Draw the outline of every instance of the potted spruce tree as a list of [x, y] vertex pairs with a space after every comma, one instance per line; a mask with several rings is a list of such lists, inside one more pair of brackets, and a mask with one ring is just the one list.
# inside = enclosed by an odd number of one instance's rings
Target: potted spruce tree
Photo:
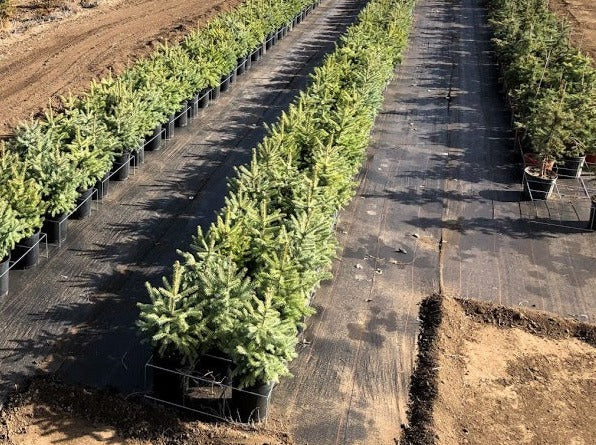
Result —
[[533, 105], [533, 112], [528, 117], [526, 124], [526, 135], [530, 141], [532, 149], [538, 160], [539, 166], [529, 166], [525, 168], [524, 192], [535, 200], [544, 200], [550, 198], [557, 179], [557, 174], [547, 168], [550, 162], [560, 159], [565, 151], [565, 141], [568, 137], [568, 129], [566, 125], [566, 121], [573, 118], [569, 110], [565, 106], [565, 94], [563, 88], [562, 92], [546, 90], [542, 97], [538, 98]]
[[42, 200], [42, 187], [31, 178], [27, 179], [27, 170], [26, 163], [21, 162], [17, 155], [7, 150], [4, 145], [0, 142], [0, 195], [12, 208], [17, 224], [14, 235], [16, 241], [16, 245], [13, 250], [11, 256], [16, 268], [26, 269], [36, 266], [39, 260], [39, 245], [40, 229], [43, 221], [42, 217], [45, 210], [45, 204]]
[[175, 403], [182, 403], [184, 396], [184, 377], [178, 372], [188, 368], [192, 368], [198, 356], [200, 347], [208, 336], [202, 310], [197, 303], [197, 296], [198, 286], [192, 283], [185, 275], [185, 269], [178, 261], [174, 265], [171, 283], [163, 277], [163, 287], [154, 287], [146, 283], [151, 303], [137, 303], [140, 310], [140, 317], [137, 324], [144, 341], [150, 343], [153, 349], [153, 363], [154, 367], [153, 388], [157, 396], [165, 400]]
[[17, 229], [18, 224], [15, 212], [11, 205], [4, 197], [0, 196], [0, 297], [7, 295], [9, 290], [9, 273], [10, 253], [15, 244], [18, 240]]
[[225, 344], [226, 351], [232, 358], [234, 366], [233, 370], [234, 386], [232, 397], [231, 414], [233, 418], [242, 422], [259, 421], [265, 419], [267, 415], [269, 399], [274, 384], [278, 382], [280, 377], [290, 375], [288, 364], [296, 355], [297, 333], [296, 326], [292, 321], [282, 319], [279, 312], [272, 305], [272, 295], [269, 291], [264, 297], [264, 301], [254, 296], [250, 301], [245, 302], [233, 333]]
[[196, 255], [180, 252], [186, 260], [185, 266], [189, 280], [197, 285], [197, 302], [203, 313], [203, 320], [208, 334], [197, 347], [200, 354], [198, 363], [202, 370], [228, 377], [230, 356], [225, 352], [225, 346], [228, 338], [232, 335], [245, 302], [250, 301], [254, 294], [254, 289], [244, 270], [240, 270], [230, 255], [219, 252], [211, 252], [206, 255]]
[[81, 174], [66, 152], [61, 151], [64, 135], [59, 128], [55, 127], [46, 121], [34, 121], [28, 124], [23, 124], [17, 128], [14, 139], [9, 143], [9, 149], [15, 152], [26, 165], [26, 179], [33, 179], [42, 189], [42, 198], [46, 206], [42, 230], [47, 236], [48, 242], [61, 242], [66, 239], [67, 231], [67, 218], [69, 213], [75, 206], [75, 202], [79, 194], [78, 190]]
[[98, 186], [99, 198], [103, 198], [107, 191], [103, 186], [103, 182], [110, 170], [114, 157], [113, 149], [117, 142], [115, 138], [108, 130], [105, 124], [97, 118], [88, 103], [77, 101], [71, 98], [66, 103], [66, 109], [64, 113], [54, 118], [55, 125], [60, 125], [64, 135], [63, 150], [80, 173], [78, 188], [79, 195], [75, 203], [76, 209], [70, 217], [77, 219], [84, 218], [90, 214], [91, 206], [91, 196], [93, 192], [94, 186]]
[[565, 67], [565, 105], [570, 111], [570, 118], [566, 123], [569, 129], [569, 136], [565, 142], [565, 150], [558, 171], [559, 177], [579, 178], [588, 153], [596, 148], [596, 72], [589, 57], [582, 54], [572, 46], [565, 46], [566, 50], [561, 57], [561, 65]]
[[89, 92], [82, 101], [83, 106], [98, 117], [108, 132], [114, 139], [113, 144], [110, 148], [114, 155], [111, 178], [117, 181], [122, 181], [128, 179], [130, 171], [130, 161], [132, 152], [140, 149], [139, 142], [146, 130], [144, 126], [143, 115], [139, 93], [133, 89], [131, 84], [120, 78], [113, 80], [111, 76], [99, 82], [94, 82]]
[[156, 57], [148, 59], [142, 59], [136, 63], [133, 67], [125, 72], [122, 77], [123, 81], [129, 85], [131, 89], [138, 93], [140, 105], [142, 112], [142, 121], [141, 125], [145, 142], [144, 146], [146, 151], [152, 151], [159, 150], [162, 146], [162, 139], [165, 136], [162, 124], [170, 114], [172, 106], [169, 102], [170, 98], [167, 96], [169, 85], [164, 75], [163, 61], [159, 58]]
[[164, 67], [166, 76], [171, 79], [177, 90], [175, 96], [179, 99], [176, 107], [173, 111], [174, 115], [174, 125], [177, 127], [184, 127], [188, 125], [188, 102], [196, 92], [194, 84], [198, 69], [197, 65], [193, 63], [189, 55], [182, 46], [178, 45], [171, 46], [166, 42], [160, 49], [159, 53], [164, 62]]
[[559, 177], [576, 178], [580, 177], [589, 152], [594, 150], [596, 146], [596, 89], [592, 88], [593, 91], [589, 91], [581, 90], [570, 94], [569, 106], [571, 118], [566, 123], [568, 129], [568, 137], [565, 141], [565, 149], [563, 153], [561, 162], [558, 163], [558, 171]]
[[163, 120], [164, 124], [163, 129], [165, 130], [162, 134], [162, 138], [167, 139], [172, 139], [174, 132], [176, 113], [180, 110], [182, 102], [186, 100], [188, 93], [180, 85], [180, 78], [174, 67], [171, 66], [169, 61], [159, 53], [150, 58], [150, 81], [152, 86], [159, 89], [158, 95], [160, 99], [159, 110], [165, 114]]

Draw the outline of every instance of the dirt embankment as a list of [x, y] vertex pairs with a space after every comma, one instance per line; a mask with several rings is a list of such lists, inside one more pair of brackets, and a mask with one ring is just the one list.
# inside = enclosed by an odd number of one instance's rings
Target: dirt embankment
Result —
[[104, 76], [111, 70], [117, 73], [123, 70], [128, 62], [152, 51], [157, 43], [165, 39], [178, 40], [195, 26], [224, 9], [239, 4], [242, 0], [132, 0], [128, 1], [106, 0], [93, 9], [81, 9], [78, 13], [65, 17], [58, 15], [49, 23], [27, 27], [25, 31], [5, 32], [0, 40], [0, 136], [9, 135], [16, 124], [43, 109], [49, 100], [72, 91], [76, 93], [85, 90], [92, 79]]
[[594, 63], [596, 63], [596, 2], [593, 0], [551, 0], [549, 3], [550, 7], [560, 16], [568, 19], [572, 29], [572, 36], [574, 43], [586, 53], [592, 57]]
[[544, 313], [529, 311], [520, 312], [470, 300], [460, 301], [432, 296], [423, 303], [421, 313], [423, 324], [417, 370], [412, 380], [410, 422], [403, 444], [429, 445], [492, 444], [500, 443], [517, 444], [583, 445], [591, 444], [596, 433], [596, 326], [575, 322]]
[[101, 444], [122, 445], [289, 445], [295, 444], [286, 432], [273, 430], [273, 425], [263, 426], [248, 426], [205, 423], [185, 419], [183, 414], [158, 406], [128, 400], [108, 392], [64, 385], [45, 379], [34, 380], [26, 392], [14, 395], [6, 408], [0, 412], [0, 444], [13, 445], [47, 445], [59, 443], [63, 445], [97, 445]]

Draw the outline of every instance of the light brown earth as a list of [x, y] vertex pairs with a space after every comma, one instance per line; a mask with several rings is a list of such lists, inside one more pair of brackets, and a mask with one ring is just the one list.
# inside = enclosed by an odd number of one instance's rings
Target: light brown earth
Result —
[[179, 421], [178, 414], [161, 407], [154, 407], [138, 401], [129, 401], [117, 395], [59, 384], [48, 380], [35, 380], [26, 392], [14, 397], [7, 408], [0, 415], [0, 444], [9, 445], [96, 445], [100, 444], [121, 445], [289, 445], [294, 443], [286, 433], [263, 427], [239, 426], [203, 423], [187, 419]]
[[[440, 324], [431, 342], [435, 363], [425, 362], [427, 371], [431, 368], [437, 371], [433, 378], [435, 391], [426, 391], [422, 398], [431, 399], [431, 422], [436, 445], [532, 444], [567, 445], [591, 445], [596, 434], [596, 327], [567, 320], [546, 313], [529, 311], [520, 312], [471, 301], [461, 303], [445, 297], [442, 301]], [[420, 438], [407, 444], [427, 444]], [[414, 393], [413, 400], [422, 395]]]
[[[0, 130], [0, 137], [8, 135], [19, 122], [40, 111], [47, 105], [50, 98], [56, 98], [71, 91], [77, 93], [85, 90], [92, 79], [106, 75], [110, 71], [121, 72], [128, 62], [150, 52], [163, 39], [178, 40], [200, 22], [228, 7], [238, 4], [241, 0], [106, 0], [99, 3], [96, 8], [87, 9], [79, 8], [72, 15], [55, 13], [53, 21], [40, 25], [38, 20], [30, 27], [13, 26], [12, 31], [3, 33], [0, 39]], [[17, 3], [30, 5], [37, 2], [30, 1]]]
[[581, 49], [592, 57], [593, 61], [596, 60], [596, 2], [593, 0], [551, 0], [550, 5], [553, 10], [562, 17], [566, 17], [568, 19], [572, 29], [572, 37], [574, 41]]

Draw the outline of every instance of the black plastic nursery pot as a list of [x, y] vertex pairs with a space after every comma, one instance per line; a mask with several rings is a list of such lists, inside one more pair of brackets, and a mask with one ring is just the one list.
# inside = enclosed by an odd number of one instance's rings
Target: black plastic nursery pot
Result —
[[206, 88], [200, 91], [198, 95], [198, 105], [199, 109], [203, 109], [208, 107], [211, 93], [211, 89], [210, 88]]
[[70, 219], [82, 219], [87, 217], [90, 215], [91, 211], [93, 189], [92, 187], [80, 192], [79, 196], [75, 202], [76, 210], [71, 214]]
[[268, 35], [267, 35], [265, 43], [265, 50], [269, 50], [273, 45], [274, 44], [273, 39], [273, 33], [272, 33]]
[[274, 384], [270, 383], [259, 384], [241, 389], [233, 388], [232, 392], [231, 409], [231, 415], [233, 419], [243, 423], [252, 422], [259, 422], [266, 419], [268, 412], [269, 400]]
[[262, 46], [260, 46], [251, 53], [250, 58], [251, 62], [251, 66], [252, 66], [252, 62], [256, 62], [259, 61], [262, 55]]
[[176, 117], [174, 123], [175, 127], [186, 127], [188, 124], [188, 103], [187, 101], [183, 101], [180, 106], [180, 109], [175, 113]]
[[216, 100], [220, 97], [221, 91], [221, 87], [219, 84], [215, 87], [211, 88], [210, 93], [209, 100]]
[[237, 80], [237, 69], [234, 69], [230, 72], [229, 77], [230, 81], [230, 85], [236, 82]]
[[540, 168], [534, 167], [525, 167], [525, 173], [526, 177], [524, 181], [524, 194], [529, 198], [533, 200], [547, 200], [551, 195], [557, 180], [557, 174], [551, 171], [546, 172], [547, 177], [540, 176]]
[[160, 123], [154, 130], [152, 134], [145, 137], [145, 149], [148, 151], [156, 151], [161, 149], [162, 143], [161, 138], [162, 140], [162, 127]]
[[4, 258], [0, 260], [0, 297], [3, 297], [7, 295], [9, 291], [9, 276], [10, 258], [10, 254]]
[[230, 86], [230, 76], [228, 75], [221, 77], [220, 90], [222, 92], [224, 92], [228, 90]]
[[111, 172], [108, 171], [102, 178], [97, 181], [94, 187], [97, 189], [97, 193], [94, 197], [98, 200], [101, 200], [107, 196], [109, 189], [109, 177]]
[[48, 243], [60, 243], [65, 241], [67, 237], [68, 219], [68, 213], [64, 213], [59, 215], [53, 216], [46, 215], [44, 222], [42, 226], [42, 232], [46, 234]]
[[197, 117], [199, 112], [199, 94], [196, 94], [195, 96], [188, 101], [188, 119], [193, 119]]
[[152, 387], [154, 395], [158, 398], [173, 403], [182, 404], [186, 389], [185, 376], [178, 372], [183, 368], [181, 356], [173, 355], [162, 357], [156, 352], [153, 353], [153, 366]]
[[171, 139], [174, 135], [175, 121], [176, 115], [172, 114], [169, 118], [167, 122], [163, 124], [163, 129], [165, 130], [162, 134], [162, 138], [167, 140]]
[[130, 166], [131, 152], [127, 151], [115, 158], [112, 169], [113, 174], [111, 177], [112, 180], [117, 181], [123, 181], [129, 178], [130, 172]]
[[586, 156], [582, 156], [578, 157], [565, 158], [557, 163], [557, 171], [558, 177], [563, 178], [579, 178], [582, 173], [582, 169], [585, 162]]
[[245, 71], [251, 70], [250, 69], [252, 65], [252, 59], [251, 55], [248, 55], [245, 59]]
[[37, 266], [39, 262], [39, 255], [40, 251], [39, 247], [40, 231], [37, 231], [36, 233], [29, 237], [23, 239], [17, 243], [10, 256], [10, 257], [16, 261], [13, 267], [16, 269], [29, 269]]

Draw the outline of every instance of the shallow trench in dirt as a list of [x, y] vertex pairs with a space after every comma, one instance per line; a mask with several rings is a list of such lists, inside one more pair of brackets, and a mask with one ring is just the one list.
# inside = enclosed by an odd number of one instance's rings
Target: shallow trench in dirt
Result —
[[422, 445], [443, 445], [509, 443], [539, 445], [590, 444], [596, 435], [596, 326], [564, 319], [544, 312], [515, 310], [469, 300], [457, 300], [435, 296], [423, 301], [421, 313], [423, 326], [417, 367], [412, 383], [410, 423], [404, 443]]

